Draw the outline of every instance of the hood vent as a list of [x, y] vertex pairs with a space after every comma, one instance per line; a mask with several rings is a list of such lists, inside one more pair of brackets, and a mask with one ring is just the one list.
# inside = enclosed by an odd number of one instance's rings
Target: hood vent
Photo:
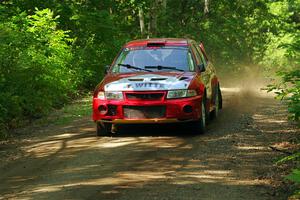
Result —
[[179, 78], [180, 81], [187, 80], [189, 78], [187, 77], [183, 77]]
[[151, 81], [160, 81], [167, 80], [167, 78], [151, 78]]
[[127, 79], [130, 81], [143, 81], [145, 80], [141, 78], [138, 78], [134, 79]]

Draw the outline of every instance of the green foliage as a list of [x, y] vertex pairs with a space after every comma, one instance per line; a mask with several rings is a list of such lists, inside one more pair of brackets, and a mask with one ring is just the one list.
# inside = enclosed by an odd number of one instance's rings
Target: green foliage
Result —
[[[254, 0], [250, 1], [240, 0], [233, 1], [223, 0], [209, 0], [209, 12], [204, 12], [204, 1], [186, 0], [97, 0], [84, 1], [74, 0], [62, 1], [58, 0], [30, 1], [8, 0], [0, 2], [0, 137], [6, 136], [5, 131], [16, 127], [24, 121], [39, 118], [55, 108], [61, 107], [81, 90], [92, 90], [97, 83], [103, 78], [103, 66], [110, 64], [122, 45], [127, 41], [147, 36], [154, 37], [188, 37], [204, 43], [211, 59], [219, 70], [229, 72], [244, 70], [245, 66], [258, 65], [274, 78], [275, 73], [279, 78], [268, 86], [268, 90], [276, 92], [277, 98], [286, 101], [292, 119], [299, 120], [300, 112], [300, 61], [299, 57], [300, 41], [299, 30], [300, 14], [300, 0]], [[73, 120], [79, 115], [88, 113], [89, 102], [81, 109], [67, 111], [68, 117], [62, 118], [60, 123]], [[299, 183], [299, 168], [293, 171], [287, 178], [292, 181]], [[140, 10], [144, 12], [145, 33], [140, 33]], [[280, 162], [299, 159], [299, 154], [295, 154], [281, 160]]]
[[[299, 165], [300, 158], [300, 154], [299, 152], [291, 155], [287, 156], [283, 158], [276, 162], [278, 163], [276, 164], [285, 163], [289, 161], [296, 161], [298, 163], [298, 167], [295, 169], [293, 169], [291, 173], [285, 177], [287, 179], [293, 182], [298, 185], [298, 188], [299, 190], [295, 191], [294, 195], [292, 196], [296, 198], [296, 199], [300, 197], [300, 170]], [[291, 199], [293, 199], [292, 197]]]
[[67, 99], [69, 94], [73, 94], [76, 88], [77, 80], [75, 73], [70, 64], [73, 58], [70, 46], [72, 42], [67, 31], [57, 29], [57, 21], [58, 17], [54, 17], [52, 11], [48, 9], [40, 10], [37, 9], [34, 15], [28, 15], [23, 12], [0, 22], [0, 37], [1, 41], [0, 46], [0, 73], [1, 71], [0, 84], [1, 91], [0, 100], [0, 105], [2, 128], [8, 129], [17, 126], [20, 120], [24, 118], [36, 118], [45, 114], [53, 107], [61, 106]]
[[288, 110], [291, 114], [291, 118], [299, 122], [300, 112], [300, 33], [299, 29], [300, 25], [300, 18], [299, 16], [300, 0], [283, 0], [281, 1], [276, 1], [268, 3], [269, 14], [273, 14], [271, 30], [267, 34], [267, 38], [263, 55], [260, 63], [272, 77], [275, 71], [276, 75], [279, 79], [273, 81], [268, 87], [268, 92], [273, 91], [277, 94], [277, 98], [288, 103]]
[[300, 169], [298, 168], [299, 169], [295, 169], [287, 176], [286, 177], [287, 179], [298, 184], [299, 188], [298, 186], [298, 190], [295, 191], [293, 195], [290, 199], [299, 199], [300, 197]]
[[[269, 1], [265, 0], [243, 1], [231, 1], [225, 0], [209, 1], [209, 12], [204, 12], [204, 1], [184, 0], [129, 0], [102, 0], [80, 1], [76, 0], [64, 1], [53, 0], [37, 1], [27, 1], [9, 0], [0, 2], [0, 85], [1, 89], [0, 102], [0, 121], [1, 127], [15, 127], [20, 119], [36, 118], [48, 112], [51, 108], [60, 106], [79, 90], [92, 89], [103, 78], [103, 66], [110, 64], [122, 45], [127, 41], [147, 36], [156, 37], [189, 37], [198, 41], [203, 40], [211, 58], [219, 70], [226, 71], [234, 71], [243, 70], [241, 66], [250, 66], [258, 64], [271, 73], [279, 70], [278, 74], [282, 81], [271, 84], [269, 89], [276, 89], [278, 97], [288, 101], [289, 109], [294, 119], [299, 118], [299, 83], [298, 79], [299, 57], [299, 0], [285, 0]], [[144, 13], [145, 33], [141, 35], [139, 13], [142, 9]]]
[[60, 107], [81, 90], [92, 89], [103, 77], [103, 66], [110, 64], [124, 42], [133, 36], [126, 30], [131, 30], [135, 34], [133, 28], [134, 15], [127, 15], [133, 5], [125, 2], [101, 1], [91, 1], [87, 2], [81, 1], [26, 1], [9, 0], [0, 3], [0, 92], [0, 133], [5, 136], [4, 131], [16, 127], [25, 121], [41, 117], [56, 107]]
[[277, 83], [272, 84], [268, 85], [268, 92], [273, 91], [277, 94], [276, 98], [286, 101], [288, 105], [288, 110], [291, 114], [291, 118], [296, 121], [299, 121], [300, 115], [300, 72], [299, 68], [294, 70], [286, 71], [279, 71], [278, 70], [277, 75], [281, 77], [281, 80]]
[[286, 177], [287, 179], [297, 183], [300, 184], [300, 169], [294, 169], [291, 173], [291, 174]]
[[283, 158], [276, 162], [278, 163], [281, 164], [279, 163], [284, 163], [288, 161], [295, 160], [300, 160], [300, 153], [294, 153], [294, 154], [287, 156]]

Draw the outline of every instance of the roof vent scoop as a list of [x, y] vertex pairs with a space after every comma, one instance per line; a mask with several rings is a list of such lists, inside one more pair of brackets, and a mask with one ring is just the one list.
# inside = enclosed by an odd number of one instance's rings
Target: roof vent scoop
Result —
[[165, 46], [166, 41], [152, 41], [147, 43], [147, 47], [160, 47]]

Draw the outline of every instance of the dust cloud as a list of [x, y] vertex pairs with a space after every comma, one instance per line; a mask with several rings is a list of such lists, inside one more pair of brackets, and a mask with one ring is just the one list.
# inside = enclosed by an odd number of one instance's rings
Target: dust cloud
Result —
[[268, 78], [261, 68], [257, 66], [248, 66], [244, 67], [239, 67], [240, 70], [236, 71], [229, 71], [221, 70], [218, 74], [220, 81], [221, 90], [225, 92], [234, 92], [239, 93], [244, 96], [265, 96], [274, 97], [274, 93], [268, 93], [266, 90], [267, 85], [270, 83], [270, 78]]

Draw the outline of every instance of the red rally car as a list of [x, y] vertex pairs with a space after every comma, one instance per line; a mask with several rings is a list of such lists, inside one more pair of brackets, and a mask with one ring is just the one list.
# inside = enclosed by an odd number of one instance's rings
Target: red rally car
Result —
[[108, 135], [117, 131], [118, 126], [124, 124], [129, 124], [170, 123], [189, 122], [193, 124], [194, 130], [199, 133], [204, 133], [209, 117], [216, 117], [219, 111], [222, 107], [222, 98], [219, 81], [214, 67], [207, 57], [203, 44], [197, 44], [194, 40], [186, 39], [162, 38], [164, 39], [150, 39], [131, 41], [124, 46], [111, 66], [107, 66], [106, 75], [100, 84], [98, 84], [94, 92], [93, 101], [93, 119], [97, 125], [97, 135]]

